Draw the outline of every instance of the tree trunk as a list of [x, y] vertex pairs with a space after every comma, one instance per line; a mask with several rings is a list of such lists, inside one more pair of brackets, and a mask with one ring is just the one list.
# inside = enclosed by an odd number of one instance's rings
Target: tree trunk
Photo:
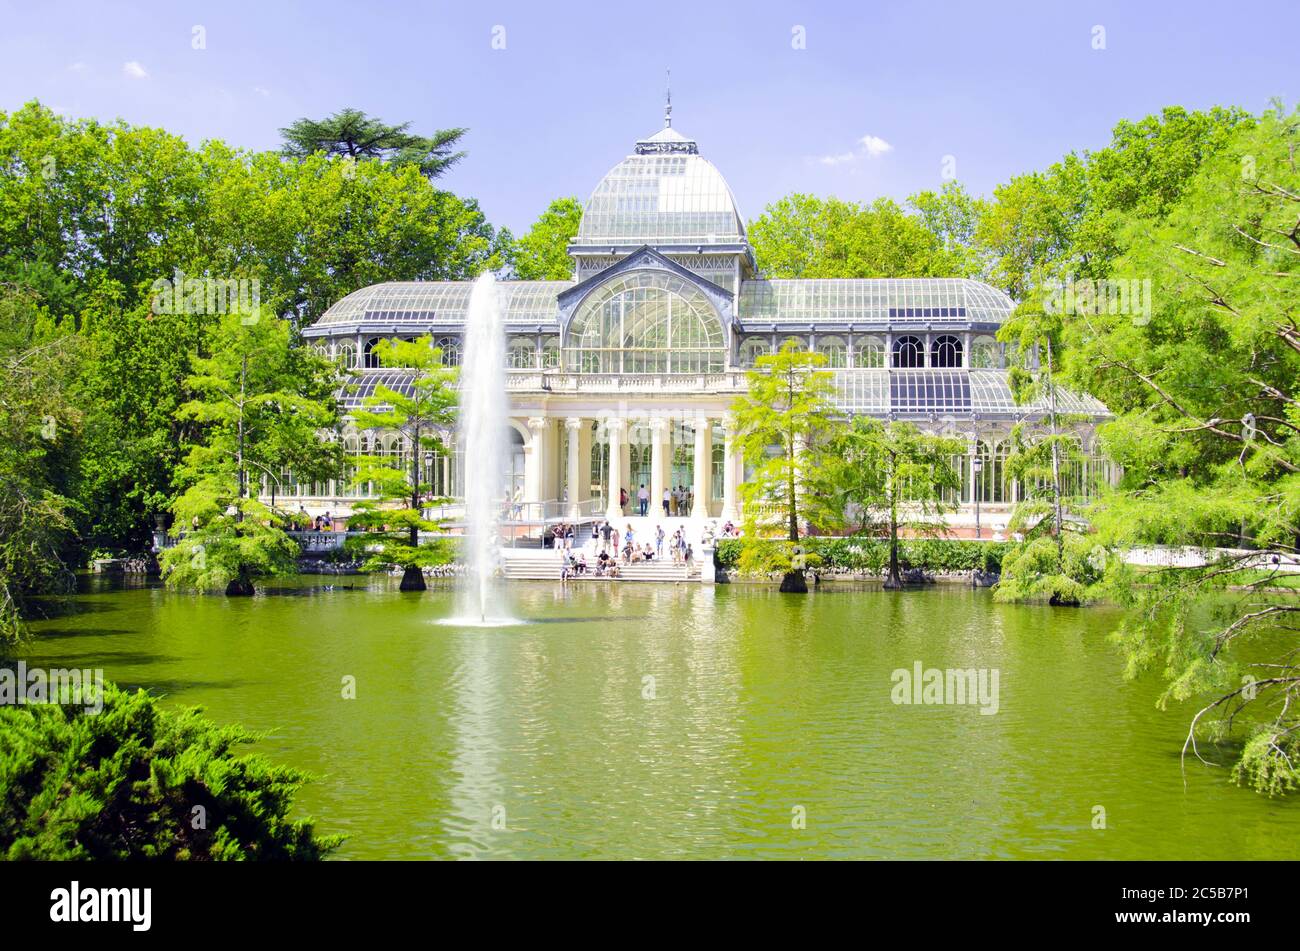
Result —
[[890, 554], [888, 571], [884, 586], [885, 590], [899, 590], [904, 587], [899, 563], [898, 552], [897, 525], [895, 520], [891, 517], [891, 529]]
[[245, 569], [241, 568], [239, 574], [229, 582], [225, 592], [226, 596], [230, 597], [241, 596], [251, 596], [255, 593], [253, 584]]
[[894, 464], [891, 456], [887, 480], [887, 490], [889, 494], [890, 516], [890, 554], [888, 572], [884, 584], [885, 590], [901, 590], [904, 586], [899, 565], [898, 550], [898, 530], [897, 503], [894, 492]]
[[1056, 439], [1058, 433], [1056, 393], [1054, 384], [1051, 342], [1049, 337], [1046, 343], [1048, 369], [1047, 375], [1050, 404], [1051, 453], [1053, 480], [1053, 514], [1058, 560], [1058, 571], [1063, 571], [1064, 560], [1063, 513], [1061, 495], [1059, 452], [1059, 445]]
[[402, 580], [399, 587], [399, 591], [423, 591], [427, 589], [427, 585], [424, 578], [422, 570], [417, 566], [409, 566], [405, 568]]

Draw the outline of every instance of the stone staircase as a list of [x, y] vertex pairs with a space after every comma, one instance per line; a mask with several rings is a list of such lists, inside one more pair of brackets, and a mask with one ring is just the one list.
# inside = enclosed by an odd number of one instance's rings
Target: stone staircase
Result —
[[[560, 581], [562, 560], [560, 552], [550, 549], [503, 549], [501, 553], [501, 575], [508, 580], [537, 580]], [[700, 567], [697, 560], [690, 565], [676, 564], [667, 559], [662, 562], [652, 561], [620, 566], [620, 578], [598, 577], [590, 573], [574, 576], [572, 580], [580, 583], [617, 581], [672, 582], [698, 582], [700, 578]], [[593, 563], [588, 549], [588, 564]]]

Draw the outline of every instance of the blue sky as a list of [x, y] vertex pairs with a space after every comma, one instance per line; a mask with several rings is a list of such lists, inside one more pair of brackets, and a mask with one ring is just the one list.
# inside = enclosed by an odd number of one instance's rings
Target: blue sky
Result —
[[[390, 121], [411, 120], [415, 131], [467, 125], [469, 158], [443, 181], [457, 193], [477, 197], [493, 222], [521, 232], [555, 195], [574, 194], [585, 199], [605, 171], [662, 124], [664, 69], [672, 68], [674, 126], [693, 137], [727, 178], [746, 217], [793, 189], [864, 201], [939, 186], [946, 155], [967, 187], [980, 194], [1017, 173], [1044, 167], [1069, 150], [1103, 147], [1116, 120], [1141, 117], [1167, 104], [1264, 108], [1273, 97], [1296, 101], [1300, 1], [1218, 2], [889, 2], [861, 0], [630, 3], [434, 2], [40, 2], [0, 2], [0, 109], [9, 110], [34, 97], [69, 115], [161, 126], [195, 143], [214, 136], [253, 150], [278, 146], [280, 126], [352, 105]], [[194, 49], [194, 27], [202, 27], [206, 49]]]

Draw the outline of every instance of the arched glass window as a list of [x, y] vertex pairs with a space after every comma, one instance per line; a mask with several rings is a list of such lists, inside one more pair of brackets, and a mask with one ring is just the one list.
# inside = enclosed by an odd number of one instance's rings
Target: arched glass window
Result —
[[817, 346], [817, 351], [826, 357], [826, 366], [832, 369], [844, 368], [848, 366], [848, 355], [847, 346], [843, 338], [836, 336], [818, 337]]
[[335, 359], [338, 365], [344, 369], [353, 369], [356, 365], [356, 351], [354, 346], [350, 343], [342, 343], [335, 349]]
[[450, 367], [459, 366], [461, 362], [461, 347], [458, 338], [452, 337], [439, 337], [433, 341], [433, 345], [441, 351], [441, 359], [444, 366]]
[[962, 366], [963, 346], [961, 340], [953, 335], [945, 334], [937, 337], [932, 341], [930, 366], [938, 368], [957, 368]]
[[925, 367], [925, 349], [923, 341], [916, 336], [904, 335], [895, 339], [893, 346], [893, 366], [897, 368], [912, 368]]
[[541, 365], [543, 369], [557, 369], [560, 365], [560, 352], [559, 337], [551, 335], [542, 338]]
[[856, 339], [854, 349], [854, 366], [860, 368], [883, 368], [885, 364], [885, 351], [884, 342], [879, 338], [870, 336]]
[[793, 345], [793, 349], [797, 352], [806, 352], [808, 349], [807, 341], [800, 337], [791, 335], [782, 340], [780, 345], [783, 349], [787, 345]]
[[512, 337], [508, 339], [507, 350], [507, 367], [514, 369], [531, 369], [535, 367], [536, 361], [536, 347], [535, 342], [532, 338], [524, 337]]
[[758, 357], [771, 353], [769, 340], [762, 338], [752, 337], [743, 341], [740, 347], [739, 359], [741, 367], [756, 367]]
[[594, 291], [580, 306], [570, 324], [566, 344], [566, 363], [571, 370], [590, 373], [684, 373], [721, 372], [725, 361], [724, 336], [719, 316], [700, 288], [675, 275], [649, 270], [625, 273]]
[[978, 336], [972, 341], [971, 367], [978, 369], [989, 369], [996, 368], [998, 360], [998, 353], [996, 341], [992, 336]]
[[363, 358], [363, 366], [368, 369], [379, 368], [381, 365], [378, 355], [374, 349], [382, 339], [378, 337], [368, 338], [364, 345]]

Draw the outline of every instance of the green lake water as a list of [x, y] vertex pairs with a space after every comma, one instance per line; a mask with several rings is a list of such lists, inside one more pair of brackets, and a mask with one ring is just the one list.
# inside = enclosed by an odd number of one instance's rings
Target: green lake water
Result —
[[[455, 613], [451, 588], [402, 595], [389, 579], [345, 577], [268, 584], [251, 600], [94, 583], [36, 629], [25, 656], [30, 665], [103, 668], [108, 678], [272, 735], [254, 747], [272, 759], [307, 769], [318, 777], [297, 799], [323, 830], [350, 836], [338, 858], [941, 858], [1300, 858], [1300, 801], [1272, 801], [1230, 783], [1227, 769], [1179, 763], [1190, 707], [1156, 710], [1157, 680], [1123, 681], [1121, 660], [1106, 638], [1118, 616], [1107, 607], [1080, 610], [996, 605], [988, 593], [954, 585], [901, 594], [841, 586], [802, 597], [749, 586], [522, 583], [505, 589], [500, 607], [531, 623], [484, 630], [440, 623]], [[998, 711], [984, 716], [977, 705], [899, 705], [891, 701], [892, 671], [924, 668], [986, 668], [998, 671]], [[355, 677], [357, 699], [342, 698], [344, 677]], [[1105, 830], [1092, 828], [1096, 806], [1105, 808]]]

